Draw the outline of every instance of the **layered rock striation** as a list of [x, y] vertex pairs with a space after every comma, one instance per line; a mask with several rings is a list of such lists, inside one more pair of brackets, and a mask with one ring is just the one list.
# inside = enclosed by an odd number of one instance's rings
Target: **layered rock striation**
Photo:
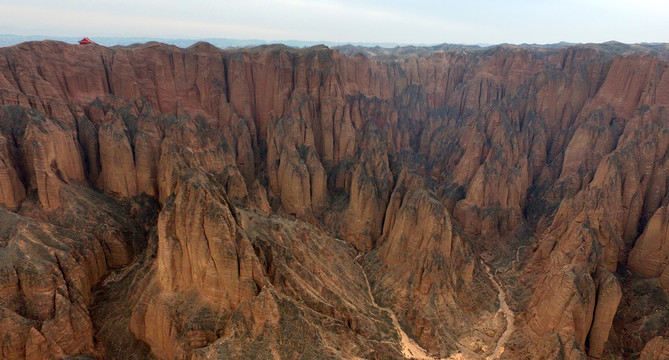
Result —
[[[666, 223], [669, 68], [662, 49], [601, 45], [546, 48], [504, 46], [482, 49], [430, 49], [406, 55], [372, 56], [350, 55], [321, 46], [298, 50], [278, 45], [238, 50], [220, 50], [202, 42], [186, 49], [155, 43], [125, 47], [75, 46], [45, 40], [0, 49], [0, 252], [3, 266], [0, 305], [0, 349], [5, 359], [60, 358], [82, 355], [104, 358], [127, 358], [129, 349], [163, 359], [248, 358], [403, 358], [405, 332], [430, 356], [483, 358], [501, 353], [503, 358], [613, 358], [619, 355], [661, 358], [667, 330], [662, 317], [669, 304], [664, 294], [669, 287]], [[515, 318], [512, 333], [503, 335], [506, 324], [497, 292], [506, 288]], [[489, 276], [483, 258], [498, 268]], [[113, 290], [126, 295], [114, 300]]]

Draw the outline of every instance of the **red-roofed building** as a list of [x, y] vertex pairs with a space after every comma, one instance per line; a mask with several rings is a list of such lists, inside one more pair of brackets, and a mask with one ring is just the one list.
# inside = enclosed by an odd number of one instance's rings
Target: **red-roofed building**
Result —
[[80, 45], [93, 44], [94, 42], [88, 38], [86, 37], [79, 41], [79, 43]]

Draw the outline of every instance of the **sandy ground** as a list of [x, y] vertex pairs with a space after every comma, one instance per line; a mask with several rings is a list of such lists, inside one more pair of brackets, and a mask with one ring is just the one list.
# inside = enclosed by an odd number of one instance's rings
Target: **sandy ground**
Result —
[[498, 341], [492, 354], [487, 357], [486, 360], [492, 360], [499, 359], [504, 351], [504, 347], [511, 334], [515, 331], [514, 320], [514, 313], [510, 309], [505, 300], [507, 295], [497, 279], [492, 273], [489, 266], [484, 263], [485, 268], [488, 275], [498, 290], [498, 297], [500, 305], [499, 311], [504, 313], [507, 323], [506, 329]]
[[[447, 358], [439, 358], [431, 355], [406, 334], [400, 325], [394, 312], [390, 309], [386, 307], [382, 307], [377, 304], [374, 298], [365, 272], [361, 269], [365, 279], [369, 296], [371, 301], [374, 306], [386, 312], [390, 317], [400, 340], [400, 344], [403, 356], [407, 359], [430, 360], [463, 360], [471, 358], [461, 353], [457, 353]], [[504, 347], [510, 336], [515, 330], [514, 321], [514, 314], [510, 309], [506, 301], [506, 294], [499, 282], [492, 273], [488, 265], [483, 263], [486, 269], [488, 275], [498, 291], [498, 297], [500, 305], [499, 312], [503, 313], [507, 322], [506, 328], [502, 335], [498, 340], [492, 354], [487, 357], [486, 360], [492, 360], [499, 359], [504, 351]], [[358, 255], [355, 260], [358, 261], [360, 256]]]

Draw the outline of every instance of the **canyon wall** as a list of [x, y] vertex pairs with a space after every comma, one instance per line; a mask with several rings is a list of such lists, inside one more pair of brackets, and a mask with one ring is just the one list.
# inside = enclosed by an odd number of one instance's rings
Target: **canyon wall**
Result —
[[[431, 355], [486, 358], [503, 339], [496, 280], [505, 284], [516, 319], [515, 330], [504, 346], [503, 357], [593, 358], [660, 354], [669, 316], [669, 268], [666, 231], [669, 68], [663, 54], [613, 51], [607, 45], [542, 48], [504, 46], [482, 49], [424, 51], [402, 56], [348, 56], [324, 46], [298, 50], [278, 45], [239, 50], [220, 50], [202, 42], [186, 49], [155, 43], [125, 47], [75, 46], [45, 40], [0, 49], [0, 202], [3, 206], [0, 256], [5, 257], [0, 296], [0, 350], [6, 359], [63, 357], [81, 355], [122, 359], [121, 340], [160, 359], [327, 357], [331, 358], [403, 358], [403, 332]], [[113, 326], [103, 322], [111, 315], [96, 315], [105, 304], [123, 309]], [[108, 291], [124, 291], [124, 300], [109, 300]], [[494, 281], [486, 274], [486, 261], [497, 268]], [[118, 334], [118, 342], [105, 340], [107, 332]], [[626, 335], [643, 328], [641, 339]], [[644, 293], [665, 294], [649, 300]]]

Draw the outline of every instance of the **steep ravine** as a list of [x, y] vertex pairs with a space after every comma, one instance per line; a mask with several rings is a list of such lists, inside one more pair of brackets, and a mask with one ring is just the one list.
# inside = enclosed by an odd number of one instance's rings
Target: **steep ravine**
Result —
[[506, 343], [515, 330], [515, 323], [514, 325], [515, 316], [509, 307], [506, 301], [507, 295], [499, 280], [491, 271], [489, 265], [482, 262], [490, 279], [494, 284], [498, 292], [498, 299], [500, 304], [499, 311], [504, 315], [506, 322], [506, 327], [504, 331], [497, 341], [493, 351], [490, 355], [486, 357], [486, 360], [496, 360], [500, 358], [505, 349]]
[[400, 325], [394, 313], [391, 309], [382, 307], [379, 306], [374, 299], [366, 274], [364, 273], [364, 269], [361, 268], [368, 288], [368, 291], [372, 305], [387, 313], [392, 320], [393, 326], [399, 339], [399, 344], [402, 350], [403, 356], [408, 359], [438, 359], [429, 355], [427, 351], [418, 345], [413, 339], [409, 338]]
[[[406, 333], [401, 327], [394, 312], [389, 308], [379, 306], [376, 302], [372, 293], [367, 277], [361, 265], [361, 270], [364, 276], [367, 287], [370, 300], [374, 306], [386, 312], [392, 319], [393, 325], [398, 337], [403, 356], [407, 359], [434, 360], [482, 359], [484, 357], [459, 344], [458, 345], [460, 351], [446, 358], [441, 358], [430, 354], [413, 340]], [[490, 269], [489, 265], [481, 261], [491, 281], [495, 286], [498, 292], [498, 299], [500, 304], [499, 313], [503, 315], [506, 321], [506, 325], [504, 331], [497, 340], [494, 346], [491, 354], [485, 357], [486, 360], [495, 360], [500, 359], [507, 341], [515, 330], [515, 316], [506, 302], [506, 292], [500, 284], [500, 280], [494, 276]], [[356, 255], [356, 263], [363, 254]]]
[[[348, 55], [325, 47], [295, 49], [277, 45], [223, 51], [203, 42], [185, 49], [152, 42], [127, 47], [77, 46], [44, 40], [0, 49], [0, 334], [0, 358], [13, 360], [64, 358], [82, 356], [132, 358], [131, 348], [163, 360], [327, 358], [399, 359], [413, 357], [604, 359], [627, 357], [659, 358], [669, 334], [668, 262], [669, 74], [666, 46], [610, 44], [547, 47], [433, 48], [378, 56]], [[512, 265], [503, 284], [481, 258]]]
[[[402, 350], [402, 355], [407, 359], [420, 359], [433, 360], [438, 358], [430, 355], [426, 350], [421, 347], [403, 331], [399, 323], [396, 316], [392, 310], [386, 307], [380, 307], [375, 300], [366, 274], [363, 267], [360, 265], [360, 269], [365, 279], [370, 300], [372, 302], [373, 306], [387, 313], [392, 320], [393, 327], [399, 339], [399, 345]], [[356, 263], [360, 257], [363, 254], [359, 254], [356, 258]]]

